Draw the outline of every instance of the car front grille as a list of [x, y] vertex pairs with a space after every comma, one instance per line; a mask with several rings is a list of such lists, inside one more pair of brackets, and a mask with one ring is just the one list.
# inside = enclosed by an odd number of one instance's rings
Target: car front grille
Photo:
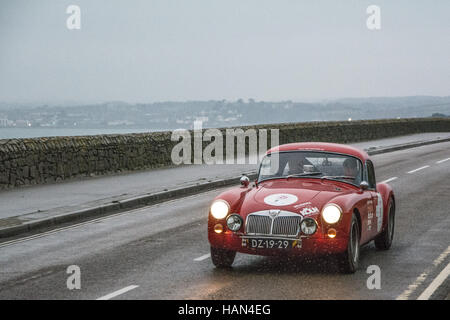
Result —
[[286, 216], [282, 216], [280, 217], [276, 217], [274, 220], [273, 225], [272, 234], [279, 235], [286, 235], [288, 236], [293, 235], [297, 235], [300, 227], [301, 218], [300, 216], [294, 217]]
[[299, 232], [300, 228], [300, 224], [302, 217], [295, 213], [285, 211], [281, 211], [277, 216], [272, 218], [269, 213], [269, 211], [262, 211], [254, 213], [248, 215], [246, 221], [246, 234], [251, 235], [266, 235], [289, 236], [297, 236]]
[[246, 233], [249, 234], [271, 234], [272, 220], [269, 216], [256, 215], [250, 215], [247, 217], [246, 228]]

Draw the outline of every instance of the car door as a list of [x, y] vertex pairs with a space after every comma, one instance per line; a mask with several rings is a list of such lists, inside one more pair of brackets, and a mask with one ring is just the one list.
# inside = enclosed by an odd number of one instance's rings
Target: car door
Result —
[[371, 194], [371, 203], [368, 204], [368, 212], [367, 231], [372, 237], [379, 233], [381, 230], [383, 222], [383, 200], [381, 194], [377, 192], [376, 187], [376, 180], [374, 168], [373, 163], [369, 160], [367, 160], [366, 163], [367, 181], [369, 185], [369, 190]]

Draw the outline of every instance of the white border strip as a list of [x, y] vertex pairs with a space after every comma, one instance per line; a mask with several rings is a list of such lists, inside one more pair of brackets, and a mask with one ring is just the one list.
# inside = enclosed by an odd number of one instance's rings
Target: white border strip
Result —
[[401, 294], [395, 299], [397, 300], [408, 300], [409, 296], [425, 281], [428, 275], [429, 274], [433, 271], [433, 267], [435, 268], [436, 267], [443, 262], [450, 253], [450, 246], [448, 246], [446, 250], [438, 257], [432, 262], [433, 266], [428, 268], [420, 275], [419, 275], [413, 283], [409, 285], [407, 289]]
[[446, 279], [449, 276], [450, 272], [450, 263], [449, 263], [425, 290], [417, 299], [418, 300], [428, 300], [437, 289]]
[[212, 255], [209, 253], [207, 254], [206, 254], [197, 258], [194, 259], [194, 261], [202, 261], [210, 257]]
[[435, 162], [438, 164], [445, 162], [449, 160], [450, 160], [450, 158], [448, 158]]
[[97, 299], [95, 300], [109, 300], [122, 294], [132, 290], [140, 286], [135, 285], [131, 285], [116, 291], [104, 296]]
[[395, 180], [399, 178], [397, 177], [394, 177], [387, 179], [381, 182], [382, 183], [387, 183]]
[[412, 174], [410, 173], [414, 173], [418, 171], [422, 170], [426, 168], [428, 168], [431, 166], [427, 165], [410, 171], [406, 173]]

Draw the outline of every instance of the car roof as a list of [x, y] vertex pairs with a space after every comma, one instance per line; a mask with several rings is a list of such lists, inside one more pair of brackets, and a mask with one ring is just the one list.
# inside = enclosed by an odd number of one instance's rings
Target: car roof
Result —
[[319, 151], [330, 152], [334, 153], [345, 154], [356, 157], [363, 161], [370, 159], [368, 155], [365, 151], [347, 145], [341, 144], [332, 143], [316, 142], [303, 142], [299, 143], [294, 143], [284, 144], [277, 147], [273, 147], [266, 152], [267, 155], [274, 152], [297, 151], [301, 150], [304, 151]]

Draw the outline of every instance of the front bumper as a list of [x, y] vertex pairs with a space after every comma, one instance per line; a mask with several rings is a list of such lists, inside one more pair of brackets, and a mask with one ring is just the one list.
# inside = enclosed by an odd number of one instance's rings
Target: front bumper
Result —
[[[326, 255], [344, 252], [347, 248], [349, 238], [344, 236], [331, 239], [326, 236], [322, 236], [317, 233], [311, 237], [303, 236], [298, 239], [298, 244], [294, 248], [282, 249], [272, 248], [274, 249], [249, 248], [243, 245], [243, 238], [253, 238], [241, 234], [237, 234], [228, 230], [225, 233], [218, 234], [213, 231], [208, 233], [208, 238], [212, 247], [230, 250], [242, 253], [266, 256], [287, 255], [295, 256]], [[280, 239], [276, 237], [267, 237], [271, 239]], [[263, 238], [254, 236], [254, 238]]]

